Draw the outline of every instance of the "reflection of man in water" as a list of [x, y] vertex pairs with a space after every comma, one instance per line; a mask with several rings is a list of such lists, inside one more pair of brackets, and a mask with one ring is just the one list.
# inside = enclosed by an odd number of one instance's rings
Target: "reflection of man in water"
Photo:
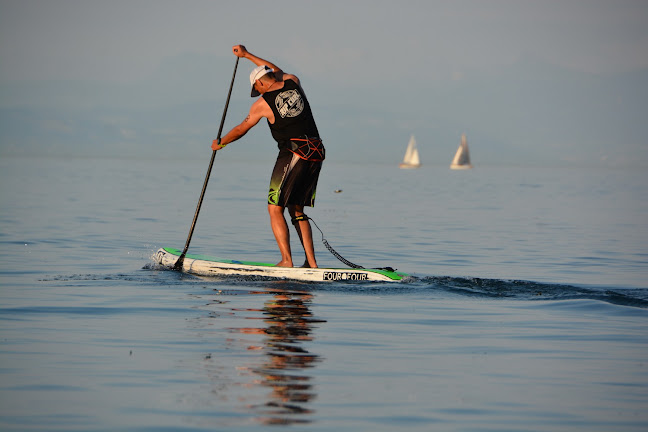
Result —
[[291, 417], [294, 415], [309, 414], [313, 412], [303, 406], [315, 397], [309, 376], [293, 372], [312, 367], [319, 357], [310, 353], [301, 346], [302, 341], [312, 341], [311, 333], [315, 322], [326, 322], [314, 319], [308, 306], [312, 300], [312, 295], [302, 292], [272, 290], [273, 297], [266, 301], [262, 311], [267, 327], [261, 329], [253, 328], [239, 329], [244, 333], [261, 333], [267, 335], [263, 348], [270, 359], [259, 367], [251, 367], [250, 371], [262, 376], [261, 385], [272, 388], [271, 400], [265, 404], [253, 408], [261, 409], [264, 423], [275, 424], [306, 423], [308, 419]]

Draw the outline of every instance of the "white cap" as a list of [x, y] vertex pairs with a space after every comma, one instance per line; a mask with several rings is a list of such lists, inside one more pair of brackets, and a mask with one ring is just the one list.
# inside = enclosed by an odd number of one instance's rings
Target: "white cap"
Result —
[[257, 67], [252, 71], [250, 75], [251, 91], [251, 97], [255, 97], [261, 95], [254, 87], [255, 82], [263, 76], [274, 71], [266, 65], [262, 65]]

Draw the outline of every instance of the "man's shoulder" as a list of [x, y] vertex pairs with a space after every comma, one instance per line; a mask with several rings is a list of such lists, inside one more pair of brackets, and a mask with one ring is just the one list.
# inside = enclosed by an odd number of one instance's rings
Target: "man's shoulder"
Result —
[[299, 85], [301, 83], [296, 75], [284, 73], [283, 77], [283, 81], [285, 81], [289, 80], [293, 81]]
[[253, 102], [252, 107], [255, 108], [259, 108], [268, 105], [265, 99], [262, 94], [262, 96], [260, 96]]
[[259, 113], [262, 117], [266, 117], [273, 112], [271, 108], [263, 96], [261, 96], [253, 103], [251, 109]]

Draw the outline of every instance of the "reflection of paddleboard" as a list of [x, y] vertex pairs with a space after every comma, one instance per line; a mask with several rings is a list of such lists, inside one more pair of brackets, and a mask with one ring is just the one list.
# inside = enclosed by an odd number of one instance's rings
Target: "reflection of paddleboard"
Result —
[[[380, 269], [327, 268], [304, 268], [296, 267], [288, 268], [275, 266], [271, 264], [254, 262], [220, 259], [203, 255], [186, 254], [183, 262], [182, 271], [203, 276], [219, 276], [223, 275], [246, 276], [259, 276], [263, 277], [309, 281], [400, 281], [409, 275], [404, 273]], [[161, 248], [156, 253], [154, 257], [155, 262], [165, 267], [173, 268], [181, 254], [181, 250], [170, 248]]]

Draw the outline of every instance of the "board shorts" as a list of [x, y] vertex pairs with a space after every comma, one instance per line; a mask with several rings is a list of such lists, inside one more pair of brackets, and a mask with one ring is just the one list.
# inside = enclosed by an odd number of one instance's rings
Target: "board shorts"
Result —
[[268, 204], [286, 207], [289, 205], [299, 205], [313, 207], [314, 205], [317, 184], [322, 164], [322, 161], [310, 161], [301, 158], [287, 149], [281, 149], [277, 158], [271, 177], [268, 198]]

